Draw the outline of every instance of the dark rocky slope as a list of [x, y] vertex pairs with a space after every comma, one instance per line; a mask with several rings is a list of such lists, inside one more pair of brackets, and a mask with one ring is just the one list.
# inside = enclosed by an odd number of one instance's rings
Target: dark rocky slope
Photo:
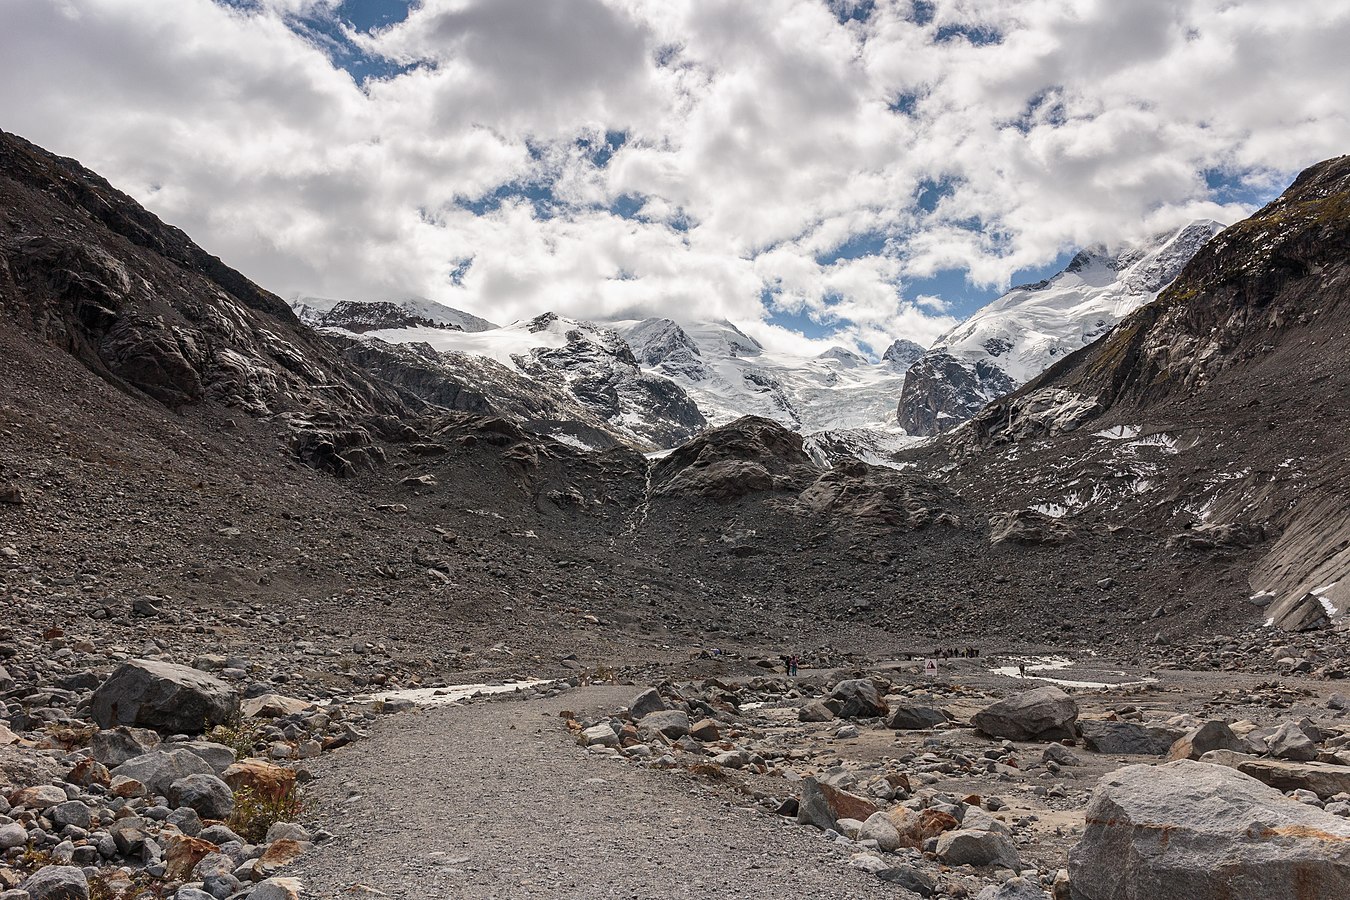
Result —
[[1293, 628], [1325, 623], [1350, 607], [1350, 543], [1350, 453], [1343, 440], [1350, 408], [1350, 156], [1309, 168], [1278, 200], [1209, 242], [1157, 302], [1137, 311], [1103, 339], [1067, 358], [1024, 387], [987, 407], [966, 427], [924, 454], [929, 465], [958, 462], [949, 480], [958, 490], [990, 496], [1004, 508], [1053, 505], [1069, 514], [1060, 520], [1079, 529], [1108, 529], [1138, 546], [1155, 545], [1171, 598], [1162, 604], [1165, 621], [1174, 611], [1205, 610], [1220, 624], [1260, 618]]

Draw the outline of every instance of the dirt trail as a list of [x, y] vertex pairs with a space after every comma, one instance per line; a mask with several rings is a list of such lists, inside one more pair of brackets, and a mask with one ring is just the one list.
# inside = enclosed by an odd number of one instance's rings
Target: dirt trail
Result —
[[624, 762], [596, 758], [576, 746], [558, 716], [559, 710], [613, 709], [632, 698], [635, 688], [593, 687], [546, 700], [494, 702], [400, 714], [381, 722], [369, 739], [313, 762], [319, 780], [309, 791], [311, 823], [334, 831], [336, 838], [303, 859], [291, 873], [303, 879], [309, 897], [342, 898], [380, 896], [352, 887], [361, 884], [398, 898], [773, 898], [812, 896], [839, 898], [905, 898], [908, 893], [847, 866], [847, 858], [815, 832], [736, 807], [689, 780], [639, 770]]

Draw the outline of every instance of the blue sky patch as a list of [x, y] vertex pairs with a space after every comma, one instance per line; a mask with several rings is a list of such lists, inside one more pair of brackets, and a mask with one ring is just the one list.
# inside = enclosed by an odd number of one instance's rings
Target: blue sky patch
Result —
[[935, 36], [935, 43], [942, 43], [961, 38], [966, 40], [973, 45], [980, 46], [998, 44], [1004, 39], [1001, 32], [991, 26], [960, 24], [941, 25], [937, 30]]
[[[412, 70], [415, 66], [403, 65], [378, 55], [368, 53], [351, 40], [344, 30], [344, 26], [359, 32], [367, 32], [398, 23], [406, 19], [411, 9], [409, 0], [346, 0], [335, 7], [317, 9], [305, 15], [286, 15], [283, 19], [288, 28], [327, 55], [334, 66], [347, 72], [358, 85], [370, 79], [388, 79]], [[263, 9], [259, 0], [215, 0], [220, 5], [255, 14]]]
[[[965, 270], [943, 270], [928, 278], [907, 280], [905, 284], [905, 295], [912, 300], [924, 295], [940, 297], [946, 303], [948, 314], [960, 319], [964, 319], [1005, 293], [1004, 289], [996, 287], [978, 287], [968, 282]], [[1017, 271], [1010, 280], [1013, 286], [1033, 283], [1056, 275], [1065, 268], [1075, 253], [1066, 251], [1047, 264]]]
[[846, 241], [829, 251], [815, 255], [816, 262], [821, 265], [828, 265], [843, 261], [884, 254], [889, 237], [885, 231], [869, 231], [850, 236]]
[[1253, 182], [1250, 178], [1250, 173], [1240, 173], [1214, 168], [1206, 170], [1202, 173], [1211, 198], [1218, 203], [1236, 203], [1254, 207], [1260, 207], [1274, 200], [1282, 191], [1282, 187]]
[[828, 5], [834, 13], [840, 24], [846, 24], [850, 22], [865, 22], [872, 14], [875, 9], [875, 0], [828, 0]]

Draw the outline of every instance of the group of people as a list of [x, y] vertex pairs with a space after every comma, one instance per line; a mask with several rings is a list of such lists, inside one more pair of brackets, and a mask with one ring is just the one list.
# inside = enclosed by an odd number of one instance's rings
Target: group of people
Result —
[[979, 648], [973, 647], [949, 648], [934, 649], [933, 654], [933, 658], [949, 659], [954, 658], [977, 658], [979, 655]]
[[799, 658], [796, 654], [788, 656], [781, 656], [785, 671], [788, 676], [794, 676], [798, 675]]

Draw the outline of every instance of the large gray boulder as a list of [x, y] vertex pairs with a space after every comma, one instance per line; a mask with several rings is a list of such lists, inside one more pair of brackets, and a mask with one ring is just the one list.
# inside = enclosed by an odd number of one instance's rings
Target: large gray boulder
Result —
[[831, 690], [830, 699], [839, 702], [838, 716], [845, 718], [867, 718], [885, 716], [888, 711], [888, 705], [870, 679], [849, 679], [840, 682]]
[[193, 774], [174, 781], [170, 786], [168, 797], [173, 808], [189, 807], [205, 819], [225, 820], [234, 809], [234, 796], [229, 786], [217, 776], [209, 774]]
[[193, 668], [154, 660], [131, 660], [122, 664], [93, 694], [92, 717], [101, 728], [110, 728], [117, 725], [132, 725], [150, 728], [163, 733], [199, 733], [214, 725], [226, 723], [239, 716], [239, 695], [233, 687], [221, 680]]
[[201, 740], [195, 740], [173, 744], [173, 749], [183, 749], [187, 750], [200, 758], [210, 766], [216, 775], [220, 775], [237, 761], [234, 749], [228, 746], [213, 742]]
[[798, 720], [804, 722], [826, 722], [836, 718], [835, 713], [824, 700], [814, 699], [802, 705], [798, 711]]
[[1081, 840], [1069, 855], [1072, 900], [1304, 900], [1350, 896], [1350, 822], [1285, 797], [1282, 793], [1227, 767], [1185, 760], [1158, 766], [1130, 765], [1100, 779], [1085, 814], [1086, 828]]
[[892, 707], [887, 715], [886, 722], [887, 727], [897, 730], [922, 730], [945, 724], [949, 718], [940, 710], [932, 707], [906, 703], [901, 703]]
[[1161, 726], [1152, 726], [1120, 721], [1098, 720], [1079, 720], [1077, 726], [1087, 748], [1095, 752], [1113, 755], [1130, 755], [1165, 756], [1177, 740], [1184, 734], [1183, 730]]
[[664, 710], [651, 713], [641, 719], [638, 725], [640, 734], [649, 735], [658, 733], [671, 740], [675, 740], [688, 734], [691, 724], [687, 713], [681, 710]]
[[1000, 701], [975, 714], [972, 721], [976, 728], [991, 737], [1023, 741], [1071, 739], [1075, 737], [1074, 724], [1078, 714], [1076, 702], [1065, 692], [1053, 686], [1047, 686], [1028, 691]]
[[964, 828], [946, 832], [939, 836], [936, 849], [937, 857], [948, 865], [994, 866], [1016, 870], [1022, 867], [1015, 845], [1009, 837], [999, 832]]
[[88, 900], [89, 896], [88, 882], [84, 873], [80, 868], [69, 866], [45, 866], [37, 871], [23, 883], [22, 888], [32, 900]]
[[1318, 753], [1317, 746], [1300, 727], [1297, 722], [1285, 722], [1265, 742], [1270, 755], [1276, 758], [1297, 761], [1307, 761], [1316, 760]]
[[168, 796], [171, 786], [177, 781], [190, 775], [213, 775], [213, 770], [209, 764], [188, 750], [176, 749], [164, 751], [154, 751], [132, 759], [111, 770], [111, 775], [127, 777], [142, 784], [153, 795]]

